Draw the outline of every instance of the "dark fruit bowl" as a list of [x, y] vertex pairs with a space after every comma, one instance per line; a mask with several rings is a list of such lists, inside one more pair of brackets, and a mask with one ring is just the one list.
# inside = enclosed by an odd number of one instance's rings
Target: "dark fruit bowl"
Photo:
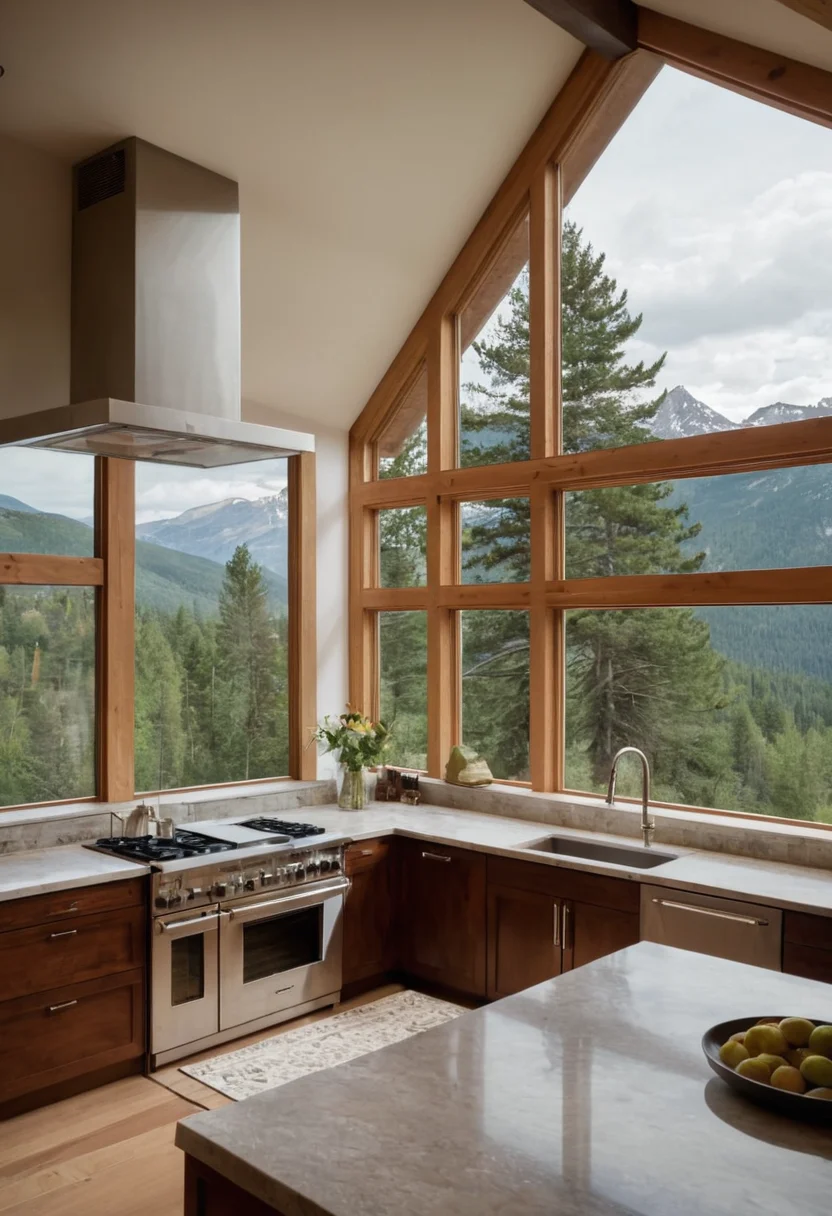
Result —
[[[702, 1037], [702, 1047], [707, 1060], [714, 1073], [735, 1090], [754, 1102], [788, 1117], [815, 1122], [832, 1124], [832, 1100], [818, 1099], [782, 1090], [740, 1075], [721, 1061], [719, 1053], [722, 1046], [734, 1033], [748, 1030], [761, 1019], [747, 1017], [725, 1022], [712, 1027]], [[817, 1025], [830, 1025], [830, 1019], [809, 1018]]]

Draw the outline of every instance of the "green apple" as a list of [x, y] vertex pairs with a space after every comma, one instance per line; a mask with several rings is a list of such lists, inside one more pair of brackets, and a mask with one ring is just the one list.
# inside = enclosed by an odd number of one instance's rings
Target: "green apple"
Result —
[[810, 1038], [815, 1028], [815, 1024], [807, 1019], [796, 1017], [790, 1017], [782, 1020], [779, 1025], [782, 1032], [788, 1044], [792, 1047], [804, 1047], [809, 1044]]
[[832, 1025], [819, 1025], [813, 1030], [809, 1039], [808, 1044], [810, 1048], [815, 1054], [832, 1058]]
[[820, 1055], [813, 1055], [804, 1060], [800, 1067], [801, 1074], [812, 1086], [827, 1087], [832, 1086], [832, 1060]]

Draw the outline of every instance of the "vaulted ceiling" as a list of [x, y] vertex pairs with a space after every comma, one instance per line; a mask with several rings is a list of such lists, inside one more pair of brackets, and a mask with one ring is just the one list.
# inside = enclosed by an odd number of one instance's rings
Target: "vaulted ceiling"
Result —
[[[245, 398], [320, 423], [345, 428], [354, 420], [524, 143], [579, 57], [582, 46], [521, 0], [316, 0], [15, 0], [4, 0], [0, 52], [0, 132], [69, 163], [132, 133], [240, 180], [243, 221], [243, 366]], [[832, 67], [832, 36], [772, 0], [659, 0], [654, 7], [818, 64]]]

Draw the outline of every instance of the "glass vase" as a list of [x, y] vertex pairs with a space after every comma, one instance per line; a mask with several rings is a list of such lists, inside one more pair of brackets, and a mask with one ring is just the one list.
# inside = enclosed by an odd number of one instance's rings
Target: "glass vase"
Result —
[[342, 765], [339, 784], [338, 807], [344, 810], [363, 810], [367, 805], [366, 782], [365, 769], [351, 770]]

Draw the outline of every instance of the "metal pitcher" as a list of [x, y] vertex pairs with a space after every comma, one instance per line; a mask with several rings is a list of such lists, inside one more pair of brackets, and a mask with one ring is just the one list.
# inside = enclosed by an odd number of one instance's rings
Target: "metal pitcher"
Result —
[[121, 826], [123, 835], [130, 837], [139, 837], [157, 834], [159, 822], [154, 807], [141, 803], [135, 807], [126, 820], [116, 812], [110, 812]]

